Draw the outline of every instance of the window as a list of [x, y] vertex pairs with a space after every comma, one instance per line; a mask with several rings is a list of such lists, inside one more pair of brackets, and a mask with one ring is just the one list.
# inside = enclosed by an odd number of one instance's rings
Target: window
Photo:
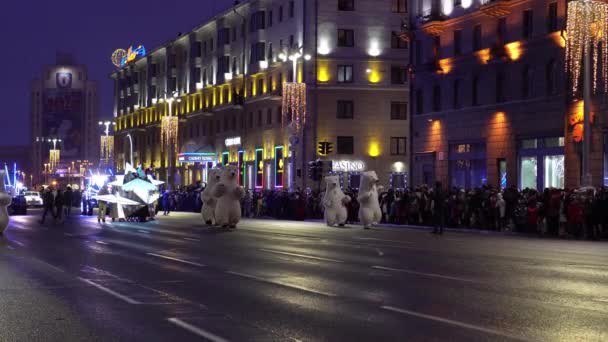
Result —
[[531, 97], [531, 91], [532, 89], [531, 78], [532, 80], [530, 67], [527, 65], [523, 67], [522, 76], [522, 98], [526, 99]]
[[457, 80], [454, 80], [453, 89], [453, 109], [457, 109], [461, 108], [461, 97], [460, 90], [461, 82], [459, 79], [455, 79]]
[[338, 46], [341, 47], [353, 47], [354, 45], [354, 30], [350, 29], [338, 29]]
[[481, 49], [482, 47], [482, 28], [480, 24], [476, 25], [473, 30], [473, 51], [477, 51]]
[[433, 99], [433, 105], [432, 110], [435, 111], [440, 111], [441, 109], [441, 90], [440, 85], [436, 84], [433, 87], [433, 95], [432, 93]]
[[271, 41], [269, 44], [268, 42], [268, 47], [267, 60], [270, 62], [272, 62], [274, 56], [273, 51], [273, 47]]
[[547, 30], [549, 33], [554, 32], [558, 30], [557, 6], [557, 5], [556, 1], [555, 3], [550, 3], [548, 7], [547, 24]]
[[500, 103], [505, 101], [505, 91], [504, 87], [505, 83], [505, 75], [503, 71], [498, 71], [496, 77], [496, 85], [495, 89], [496, 93], [496, 103]]
[[267, 111], [266, 120], [266, 124], [268, 125], [272, 125], [272, 109], [269, 108]]
[[407, 138], [405, 137], [391, 137], [390, 140], [390, 154], [393, 155], [406, 155], [407, 148], [406, 147]]
[[263, 11], [259, 11], [251, 15], [250, 26], [250, 32], [254, 32], [258, 30], [262, 30], [265, 29], [265, 12]]
[[337, 154], [347, 154], [351, 155], [354, 154], [354, 137], [350, 136], [338, 136], [337, 139]]
[[406, 49], [407, 47], [407, 42], [402, 39], [401, 38], [398, 32], [392, 31], [391, 36], [391, 48], [396, 49]]
[[259, 78], [257, 81], [257, 95], [263, 95], [261, 94], [265, 93], [264, 88], [264, 80], [263, 78]]
[[341, 83], [349, 83], [353, 82], [353, 66], [351, 65], [338, 65], [338, 82]]
[[289, 17], [292, 18], [294, 17], [295, 13], [295, 4], [293, 0], [289, 2]]
[[440, 59], [440, 57], [441, 41], [440, 36], [434, 36], [433, 39], [433, 59], [436, 61]]
[[279, 22], [282, 22], [283, 20], [283, 6], [280, 6], [279, 9]]
[[277, 116], [277, 120], [276, 120], [279, 125], [282, 125], [283, 119], [282, 107], [280, 107], [282, 106], [278, 107]]
[[391, 102], [391, 112], [390, 119], [393, 120], [407, 120], [408, 106], [407, 102]]
[[499, 45], [500, 45], [504, 44], [507, 40], [506, 31], [507, 28], [506, 23], [506, 19], [506, 17], [499, 18], [497, 29], [497, 34]]
[[403, 84], [407, 83], [407, 68], [403, 66], [392, 66], [391, 69], [391, 83], [394, 84]]
[[407, 0], [392, 0], [392, 2], [391, 11], [394, 13], [406, 13], [407, 11]]
[[415, 43], [415, 56], [416, 64], [421, 64], [423, 63], [422, 58], [423, 46], [421, 40], [416, 40]]
[[471, 98], [472, 100], [472, 105], [475, 106], [479, 104], [478, 89], [479, 91], [479, 77], [477, 76], [475, 76], [472, 81], [472, 94]]
[[294, 47], [294, 35], [290, 35], [289, 42], [290, 46], [289, 44], [290, 47]]
[[218, 71], [220, 74], [229, 73], [230, 71], [230, 56], [220, 56], [222, 57], [218, 58]]
[[525, 10], [523, 13], [523, 27], [522, 25], [523, 33], [522, 31], [523, 38], [529, 38], [532, 36], [533, 30], [533, 11], [531, 10]]
[[454, 50], [454, 55], [457, 56], [461, 55], [462, 51], [461, 49], [462, 37], [462, 32], [461, 30], [457, 30], [455, 31], [454, 32], [454, 40], [453, 44]]
[[268, 12], [268, 27], [272, 27], [273, 25], [273, 11], [271, 10], [269, 11]]
[[273, 79], [272, 75], [268, 75], [267, 80], [267, 92], [272, 92], [273, 90]]
[[251, 45], [251, 53], [250, 64], [253, 64], [266, 59], [265, 53], [266, 51], [265, 42], [258, 42]]
[[419, 89], [415, 91], [416, 97], [416, 114], [422, 114], [424, 111], [424, 101], [423, 90], [421, 89]]
[[231, 31], [232, 33], [232, 41], [235, 42], [237, 37], [237, 32], [236, 27], [232, 27]]
[[218, 38], [217, 43], [218, 41], [218, 47], [225, 45], [230, 43], [230, 29], [228, 28], [223, 28], [218, 31]]
[[262, 110], [258, 110], [257, 122], [257, 126], [260, 127], [262, 126]]
[[337, 116], [335, 116], [339, 119], [353, 119], [354, 115], [354, 102], [349, 100], [338, 100], [337, 103]]
[[550, 60], [546, 67], [546, 91], [547, 95], [552, 95], [556, 94], [557, 90], [556, 69], [556, 64], [554, 60]]
[[341, 11], [354, 11], [354, 0], [338, 0], [338, 10]]

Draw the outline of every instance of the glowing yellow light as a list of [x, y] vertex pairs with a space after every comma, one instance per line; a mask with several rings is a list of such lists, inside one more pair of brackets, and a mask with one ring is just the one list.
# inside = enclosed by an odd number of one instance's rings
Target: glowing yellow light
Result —
[[329, 62], [325, 60], [325, 61], [318, 60], [318, 72], [317, 78], [319, 82], [329, 82], [331, 79], [331, 75], [330, 71]]
[[380, 154], [380, 148], [378, 143], [376, 142], [372, 142], [371, 144], [370, 142], [369, 150], [368, 152], [370, 157], [378, 157]]
[[566, 45], [567, 33], [564, 31], [563, 37], [562, 34], [559, 32], [555, 32], [551, 34], [551, 37], [555, 44], [562, 48], [565, 48]]
[[491, 57], [490, 50], [491, 49], [488, 48], [480, 50], [476, 53], [479, 60], [482, 64], [487, 64]]
[[517, 41], [505, 45], [507, 55], [512, 61], [516, 61], [521, 57], [522, 53], [522, 51], [521, 42]]
[[451, 71], [452, 67], [452, 61], [450, 58], [440, 59], [439, 62], [440, 72], [444, 74], [448, 74]]

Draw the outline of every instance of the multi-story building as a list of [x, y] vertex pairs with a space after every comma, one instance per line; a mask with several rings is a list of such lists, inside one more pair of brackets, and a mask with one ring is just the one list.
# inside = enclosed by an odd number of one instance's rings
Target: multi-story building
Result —
[[[402, 21], [407, 18], [405, 0], [341, 0], [321, 1], [299, 0], [257, 0], [240, 4], [187, 33], [116, 70], [112, 75], [115, 85], [116, 155], [117, 167], [128, 161], [156, 168], [159, 178], [167, 178], [167, 169], [176, 171], [171, 181], [182, 185], [206, 178], [206, 168], [217, 163], [231, 163], [240, 166], [240, 182], [250, 188], [264, 188], [305, 186], [307, 181], [307, 162], [319, 158], [333, 161], [333, 171], [346, 174], [342, 180], [357, 183], [356, 174], [364, 170], [376, 170], [384, 183], [404, 186], [408, 166], [408, 140], [409, 136], [407, 63], [408, 51], [406, 43], [398, 38]], [[161, 120], [166, 115], [178, 116], [179, 124], [176, 158], [169, 158], [161, 132]], [[306, 99], [299, 99], [306, 110], [286, 110], [293, 107], [283, 88], [286, 82], [301, 82], [306, 88]], [[301, 130], [288, 130], [292, 121], [305, 122]]]
[[[90, 164], [89, 160], [97, 163], [99, 158], [98, 109], [97, 84], [88, 78], [87, 68], [83, 65], [76, 64], [70, 55], [58, 54], [56, 64], [44, 66], [40, 79], [33, 81], [31, 87], [31, 135], [33, 140], [32, 167], [33, 180], [34, 184], [41, 184], [46, 180], [54, 179], [60, 182], [64, 180], [77, 180], [83, 175], [82, 169]], [[58, 160], [52, 160], [50, 149], [59, 149]]]
[[[413, 107], [413, 184], [428, 184], [438, 180], [452, 186], [470, 188], [484, 184], [507, 186], [516, 185], [520, 188], [574, 187], [581, 183], [580, 168], [582, 104], [579, 94], [572, 94], [564, 64], [566, 38], [565, 30], [567, 4], [565, 0], [523, 1], [422, 0], [413, 3], [411, 18], [412, 61], [415, 73], [412, 97]], [[603, 115], [597, 115], [592, 131], [591, 169], [594, 185], [603, 182]], [[594, 98], [592, 106], [598, 114], [604, 106], [600, 96]]]

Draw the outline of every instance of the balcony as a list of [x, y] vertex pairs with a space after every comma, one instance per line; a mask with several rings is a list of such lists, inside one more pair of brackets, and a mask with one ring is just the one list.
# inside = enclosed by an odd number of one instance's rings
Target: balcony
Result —
[[428, 34], [433, 36], [438, 35], [442, 33], [444, 29], [444, 21], [448, 18], [442, 15], [438, 9], [433, 9], [431, 10], [425, 11], [422, 15], [417, 18], [420, 26], [421, 30]]

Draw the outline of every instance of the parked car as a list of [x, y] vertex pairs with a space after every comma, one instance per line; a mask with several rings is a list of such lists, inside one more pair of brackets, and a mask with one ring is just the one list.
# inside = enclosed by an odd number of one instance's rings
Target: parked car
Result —
[[13, 216], [16, 215], [27, 215], [27, 203], [26, 199], [24, 195], [20, 195], [15, 197], [14, 198], [13, 196], [11, 205], [8, 208], [9, 215]]
[[43, 201], [41, 197], [39, 192], [32, 191], [28, 191], [24, 193], [24, 196], [28, 207], [42, 207], [43, 205]]

